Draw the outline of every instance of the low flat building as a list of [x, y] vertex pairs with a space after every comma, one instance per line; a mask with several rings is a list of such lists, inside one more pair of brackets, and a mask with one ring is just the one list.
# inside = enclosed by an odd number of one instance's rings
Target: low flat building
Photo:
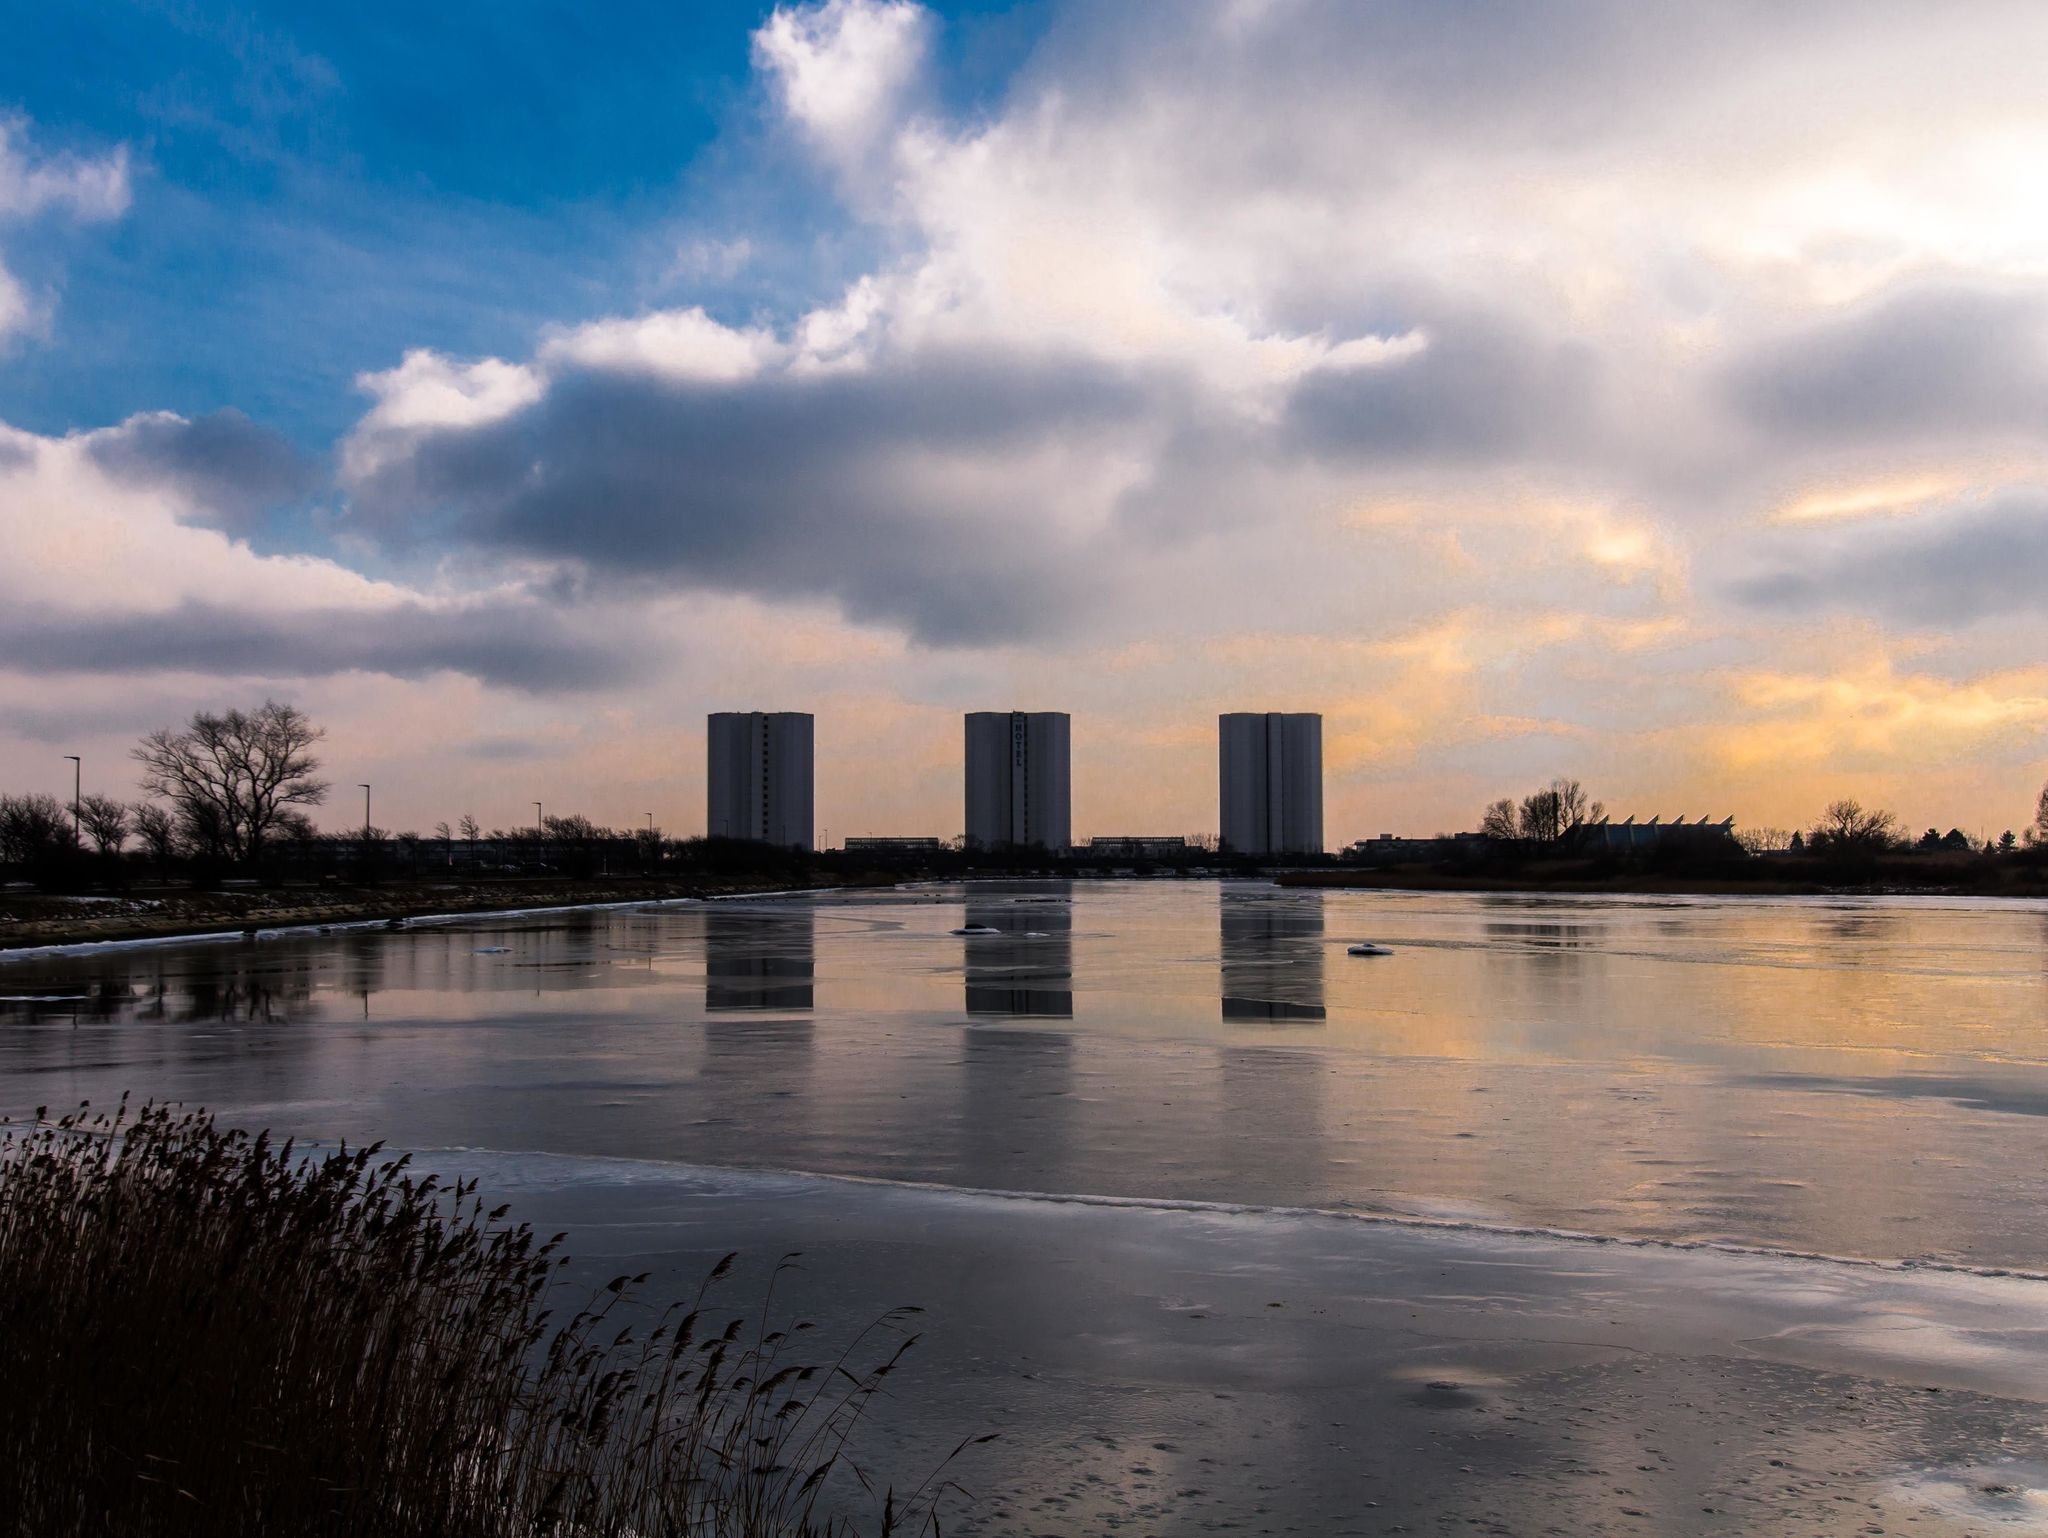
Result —
[[945, 849], [944, 840], [934, 836], [849, 836], [844, 841], [844, 848], [849, 852], [890, 853], [934, 853]]
[[1344, 850], [1343, 858], [1350, 862], [1371, 866], [1386, 866], [1419, 863], [1438, 863], [1459, 858], [1474, 858], [1484, 853], [1488, 841], [1483, 834], [1469, 832], [1428, 837], [1409, 837], [1386, 833], [1354, 842]]
[[1085, 845], [1085, 853], [1096, 858], [1110, 857], [1132, 859], [1178, 858], [1187, 854], [1191, 846], [1185, 836], [1112, 835], [1092, 837]]

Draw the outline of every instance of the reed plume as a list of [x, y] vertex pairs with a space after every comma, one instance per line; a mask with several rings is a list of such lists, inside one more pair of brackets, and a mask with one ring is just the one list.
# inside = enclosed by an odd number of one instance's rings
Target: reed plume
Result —
[[877, 1488], [851, 1457], [848, 1438], [913, 1343], [911, 1309], [891, 1310], [836, 1353], [806, 1351], [811, 1325], [775, 1326], [773, 1289], [752, 1317], [713, 1306], [734, 1257], [715, 1267], [695, 1297], [659, 1311], [638, 1300], [643, 1277], [618, 1276], [562, 1323], [550, 1309], [562, 1289], [560, 1244], [484, 1206], [475, 1182], [445, 1182], [374, 1146], [307, 1154], [194, 1111], [123, 1103], [115, 1112], [43, 1116], [0, 1135], [0, 1532], [42, 1538], [94, 1535], [337, 1538], [780, 1538], [784, 1535], [935, 1532], [945, 1467], [905, 1500]]

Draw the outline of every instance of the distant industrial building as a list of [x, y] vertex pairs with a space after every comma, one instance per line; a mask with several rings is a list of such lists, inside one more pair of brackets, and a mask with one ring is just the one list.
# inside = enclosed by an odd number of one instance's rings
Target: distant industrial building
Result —
[[1462, 832], [1431, 837], [1405, 837], [1385, 832], [1373, 838], [1355, 841], [1343, 853], [1344, 860], [1370, 866], [1386, 866], [1416, 863], [1482, 859], [1488, 851], [1489, 841], [1483, 833]]
[[1682, 816], [1667, 822], [1655, 816], [1640, 824], [1632, 815], [1619, 824], [1605, 818], [1581, 828], [1572, 836], [1581, 848], [1615, 852], [1637, 852], [1654, 850], [1674, 843], [1701, 843], [1734, 839], [1734, 820], [1731, 816], [1715, 822], [1703, 814], [1697, 821], [1688, 821]]
[[849, 836], [844, 841], [845, 851], [852, 852], [908, 854], [915, 853], [936, 853], [943, 850], [945, 841], [935, 836]]
[[972, 712], [965, 717], [965, 824], [968, 847], [986, 849], [1042, 847], [1049, 852], [1064, 852], [1071, 844], [1071, 787], [1070, 716], [1059, 712]]
[[810, 851], [814, 846], [814, 716], [805, 712], [718, 712], [708, 716], [707, 829], [710, 836], [749, 840]]
[[1223, 847], [1233, 853], [1258, 855], [1323, 853], [1322, 722], [1320, 714], [1235, 712], [1219, 716], [1219, 830]]

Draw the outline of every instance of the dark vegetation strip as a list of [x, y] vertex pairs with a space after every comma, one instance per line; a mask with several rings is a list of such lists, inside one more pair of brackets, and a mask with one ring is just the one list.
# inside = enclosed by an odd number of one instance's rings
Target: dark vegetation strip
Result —
[[0, 1137], [0, 1533], [41, 1538], [105, 1535], [332, 1538], [649, 1538], [936, 1532], [936, 1503], [951, 1487], [942, 1470], [906, 1499], [878, 1490], [852, 1460], [848, 1436], [911, 1346], [910, 1309], [891, 1311], [839, 1352], [818, 1352], [808, 1324], [773, 1327], [773, 1291], [752, 1316], [713, 1306], [728, 1256], [693, 1300], [655, 1311], [636, 1299], [643, 1277], [618, 1277], [562, 1324], [550, 1314], [564, 1257], [500, 1208], [486, 1212], [474, 1184], [445, 1184], [372, 1147], [310, 1154], [161, 1105], [130, 1114], [39, 1118]]
[[[209, 891], [182, 889], [134, 889], [90, 903], [69, 902], [61, 897], [0, 893], [0, 952], [53, 945], [237, 934], [252, 930], [358, 923], [457, 914], [489, 914], [558, 907], [716, 897], [789, 889], [781, 879], [670, 880], [652, 877], [481, 883], [394, 883], [372, 887], [287, 887]], [[894, 878], [861, 873], [848, 877], [807, 872], [800, 886], [811, 888], [877, 884]]]

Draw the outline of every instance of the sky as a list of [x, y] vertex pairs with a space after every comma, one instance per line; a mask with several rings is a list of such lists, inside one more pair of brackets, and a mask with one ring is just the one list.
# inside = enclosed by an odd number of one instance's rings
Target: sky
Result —
[[1076, 836], [1213, 832], [1219, 711], [1322, 711], [1328, 840], [1474, 827], [1486, 802], [1572, 775], [1618, 816], [1734, 815], [1742, 826], [1802, 827], [1838, 795], [1985, 836], [2029, 822], [2048, 752], [2048, 6], [2010, 3], [1297, 0], [939, 6], [884, 0], [806, 4], [209, 6], [83, 2], [20, 9], [0, 46], [0, 788], [68, 794], [72, 752], [90, 789], [132, 795], [134, 740], [197, 710], [289, 699], [326, 726], [327, 826], [356, 822], [363, 780], [390, 829], [530, 822], [533, 801], [614, 824], [701, 832], [706, 711], [815, 711], [822, 834], [957, 834], [963, 711], [1071, 711]]

